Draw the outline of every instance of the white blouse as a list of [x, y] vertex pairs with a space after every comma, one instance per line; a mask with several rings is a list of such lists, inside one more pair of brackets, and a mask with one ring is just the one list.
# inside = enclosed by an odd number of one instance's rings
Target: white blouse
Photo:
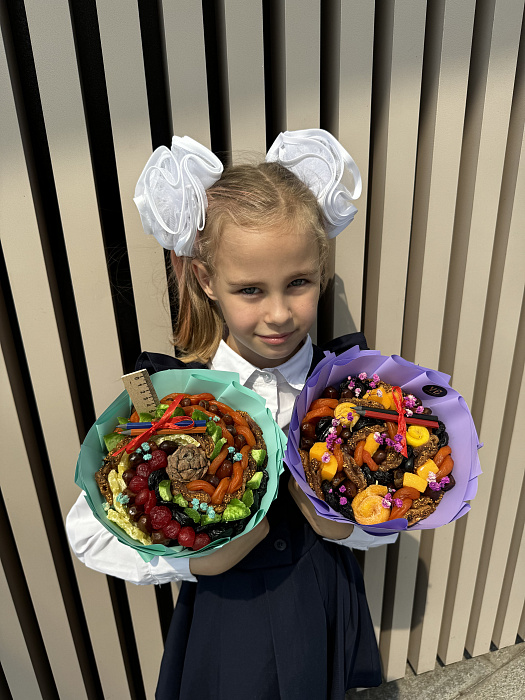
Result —
[[[73, 552], [89, 568], [141, 585], [166, 583], [172, 581], [198, 581], [189, 571], [189, 558], [155, 557], [146, 564], [135, 550], [119, 542], [93, 515], [82, 492], [66, 518], [66, 530]], [[309, 335], [300, 350], [288, 361], [277, 367], [269, 369], [258, 369], [242, 358], [222, 341], [210, 364], [210, 369], [237, 372], [243, 385], [253, 390], [266, 400], [266, 404], [279, 426], [286, 432], [290, 422], [295, 399], [303, 387], [312, 361], [313, 349]], [[393, 542], [397, 536], [373, 537], [356, 527], [346, 540], [333, 540], [338, 544], [352, 548], [363, 549]]]

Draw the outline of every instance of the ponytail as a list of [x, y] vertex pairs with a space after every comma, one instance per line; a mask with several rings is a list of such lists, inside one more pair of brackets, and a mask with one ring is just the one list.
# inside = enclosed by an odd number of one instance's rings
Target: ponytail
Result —
[[177, 259], [182, 261], [181, 270], [172, 270], [170, 285], [174, 286], [175, 279], [178, 292], [178, 314], [176, 326], [173, 336], [173, 342], [182, 361], [187, 362], [198, 361], [206, 364], [215, 353], [223, 336], [224, 322], [217, 306], [207, 296], [200, 285], [193, 271], [192, 258], [186, 257]]

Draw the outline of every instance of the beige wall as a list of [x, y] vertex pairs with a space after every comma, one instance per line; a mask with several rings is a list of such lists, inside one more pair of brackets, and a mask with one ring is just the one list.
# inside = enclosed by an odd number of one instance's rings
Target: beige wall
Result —
[[[387, 679], [404, 676], [407, 658], [418, 674], [434, 667], [437, 654], [446, 665], [462, 658], [465, 647], [472, 656], [515, 643], [517, 634], [524, 635], [525, 570], [522, 536], [525, 510], [519, 507], [523, 487], [524, 459], [520, 429], [523, 422], [525, 223], [522, 142], [525, 110], [523, 56], [518, 60], [524, 5], [523, 0], [452, 0], [427, 3], [418, 0], [378, 1], [376, 18], [373, 1], [341, 0], [339, 115], [339, 136], [362, 170], [364, 189], [355, 223], [337, 242], [335, 256], [335, 334], [364, 328], [371, 347], [447, 372], [471, 407], [484, 448], [479, 455], [484, 473], [470, 515], [437, 531], [403, 534], [396, 545], [371, 551], [363, 558], [366, 583]], [[77, 397], [72, 389], [67, 329], [58, 318], [53, 278], [41, 244], [44, 222], [24, 155], [29, 139], [21, 134], [5, 54], [1, 52], [0, 232], [14, 311], [2, 317], [1, 418], [4, 434], [0, 472], [2, 494], [60, 698], [87, 698], [61, 587], [64, 579], [57, 573], [34, 476], [39, 469], [24, 437], [32, 413], [17, 417], [28, 387], [13, 380], [21, 348], [11, 345], [16, 318], [27, 364], [21, 375], [32, 384], [39, 419], [63, 518], [77, 495], [73, 471], [81, 440], [73, 409]], [[68, 7], [66, 0], [24, 0], [56, 192], [95, 410], [99, 414], [121, 389], [122, 366]], [[169, 353], [163, 255], [156, 242], [145, 238], [132, 199], [135, 182], [152, 148], [137, 3], [126, 0], [99, 0], [97, 5], [118, 180], [142, 348]], [[235, 161], [246, 149], [265, 151], [263, 20], [260, 3], [223, 0], [227, 46], [231, 137]], [[201, 2], [165, 0], [163, 7], [173, 129], [210, 145]], [[321, 90], [319, 1], [286, 0], [286, 128], [318, 127]], [[74, 564], [104, 694], [108, 699], [129, 697], [106, 578]], [[5, 577], [1, 578], [0, 660], [14, 698], [38, 698], [37, 679]], [[151, 699], [163, 645], [154, 589], [126, 585], [147, 697]]]

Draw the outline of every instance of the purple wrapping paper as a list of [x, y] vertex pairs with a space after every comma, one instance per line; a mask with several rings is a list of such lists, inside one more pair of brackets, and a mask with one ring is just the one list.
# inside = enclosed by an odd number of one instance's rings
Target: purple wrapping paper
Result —
[[[473, 499], [477, 490], [477, 477], [482, 473], [477, 452], [480, 447], [476, 430], [469, 410], [463, 397], [449, 385], [450, 377], [443, 373], [413, 364], [398, 356], [383, 356], [377, 351], [362, 351], [356, 346], [340, 355], [328, 354], [317, 366], [297, 399], [289, 430], [285, 462], [293, 475], [314, 506], [318, 515], [337, 522], [349, 522], [317, 497], [307, 483], [298, 450], [300, 439], [300, 424], [311, 403], [320, 396], [328, 385], [337, 385], [348, 376], [366, 372], [369, 376], [376, 372], [385, 382], [402, 387], [404, 392], [414, 394], [445, 423], [454, 461], [453, 475], [456, 481], [455, 487], [445, 494], [436, 511], [430, 516], [412, 526], [411, 530], [433, 529], [453, 521], [465, 514], [471, 508], [467, 502]], [[371, 535], [385, 535], [407, 529], [407, 520], [403, 518], [380, 524], [364, 526], [355, 524]], [[446, 395], [439, 397], [429, 396], [422, 390], [425, 385], [436, 385], [445, 389]]]

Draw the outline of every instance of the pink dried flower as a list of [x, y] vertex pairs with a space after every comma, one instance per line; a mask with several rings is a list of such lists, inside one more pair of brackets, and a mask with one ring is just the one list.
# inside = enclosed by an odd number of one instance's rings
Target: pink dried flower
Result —
[[344, 496], [340, 498], [339, 502], [341, 506], [342, 506], [346, 505], [348, 501], [346, 497], [344, 497]]
[[328, 463], [330, 460], [331, 456], [329, 452], [325, 452], [322, 456], [321, 459], [323, 463]]
[[423, 413], [424, 409], [425, 408], [421, 405], [416, 408], [416, 413], [420, 414]]
[[367, 373], [365, 372], [363, 372], [358, 375], [359, 379], [363, 381], [367, 378]]
[[402, 499], [398, 498], [395, 498], [393, 502], [396, 507], [401, 508], [403, 504], [403, 503]]

